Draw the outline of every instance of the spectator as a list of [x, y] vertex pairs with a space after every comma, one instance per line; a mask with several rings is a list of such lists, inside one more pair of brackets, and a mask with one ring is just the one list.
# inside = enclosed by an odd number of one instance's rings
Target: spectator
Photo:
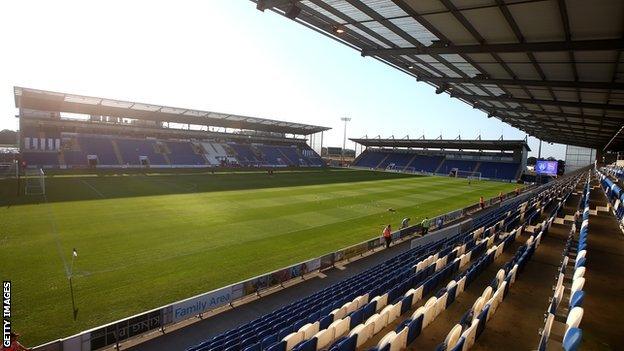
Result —
[[427, 218], [429, 217], [425, 217], [421, 223], [422, 229], [422, 234], [423, 236], [427, 234], [431, 223], [430, 224], [430, 220]]
[[386, 246], [386, 248], [389, 248], [392, 240], [391, 225], [389, 224], [384, 228], [383, 232], [383, 236], [385, 240]]
[[515, 194], [517, 197], [520, 193], [520, 190], [517, 186], [515, 190]]
[[485, 207], [485, 204], [483, 196], [480, 196], [479, 202], [481, 210], [482, 209], [486, 208]]
[[410, 218], [408, 217], [407, 217], [402, 220], [402, 224], [401, 229], [404, 229], [408, 227], [409, 225]]
[[502, 191], [500, 192], [499, 193], [499, 198], [500, 202], [502, 202], [504, 198]]

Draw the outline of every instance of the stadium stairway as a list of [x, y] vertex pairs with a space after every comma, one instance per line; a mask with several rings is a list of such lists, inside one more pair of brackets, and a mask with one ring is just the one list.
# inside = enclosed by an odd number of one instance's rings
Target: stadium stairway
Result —
[[378, 169], [388, 158], [389, 156], [390, 158], [390, 153], [387, 153], [383, 158], [375, 167], [375, 169]]
[[[500, 268], [501, 264], [511, 259], [516, 251], [524, 242], [526, 238], [521, 236], [520, 230], [514, 230], [511, 235], [515, 237], [505, 237], [509, 243], [505, 244], [505, 240], [500, 240], [497, 244], [503, 245], [503, 251], [496, 255], [490, 263], [486, 260], [487, 252], [477, 260], [475, 267], [479, 265], [483, 266], [480, 273], [468, 283], [464, 283], [464, 288], [461, 292], [456, 294], [452, 303], [449, 303], [447, 296], [447, 308], [428, 324], [425, 330], [408, 346], [415, 349], [427, 349], [431, 350], [435, 348], [439, 341], [444, 339], [449, 329], [464, 312], [489, 284]], [[419, 308], [425, 306], [432, 296], [440, 297], [439, 291], [432, 291], [431, 294], [423, 298], [419, 304], [413, 307], [409, 314], [410, 316]], [[406, 323], [396, 323], [387, 330], [385, 334], [373, 341], [370, 346], [377, 345], [386, 334], [394, 330], [400, 330], [400, 325]], [[464, 276], [474, 268], [470, 267], [456, 276], [453, 280], [456, 284]], [[447, 287], [450, 282], [450, 280], [442, 285]]]
[[440, 170], [443, 166], [446, 159], [444, 158], [443, 158], [439, 165], [436, 167], [434, 173], [438, 174]]
[[299, 160], [294, 160], [289, 158], [283, 150], [280, 149], [282, 148], [277, 148], [280, 154], [284, 157], [283, 159], [287, 161], [290, 165], [299, 165]]
[[113, 138], [111, 138], [112, 147], [115, 155], [120, 165], [123, 165], [124, 163], [121, 153], [115, 139]]
[[[548, 230], [541, 237], [539, 250], [536, 250], [532, 258], [524, 267], [522, 278], [517, 281], [514, 287], [506, 297], [504, 302], [499, 308], [495, 318], [488, 321], [488, 325], [472, 348], [477, 349], [518, 349], [531, 350], [536, 348], [539, 337], [536, 332], [543, 326], [544, 310], [544, 305], [548, 303], [548, 297], [552, 295], [552, 279], [555, 275], [560, 264], [561, 252], [565, 244], [570, 223], [564, 224], [558, 224], [560, 221], [553, 221]], [[556, 210], [561, 213], [574, 213], [579, 202], [579, 196], [573, 194], [568, 197], [566, 202], [561, 205], [563, 212], [559, 209], [551, 207], [546, 209], [546, 213]]]
[[417, 157], [419, 155], [415, 153], [412, 157], [407, 163], [403, 170], [403, 171], [407, 170]]
[[171, 161], [168, 153], [167, 152], [163, 152], [162, 155], [167, 165], [171, 165]]
[[63, 152], [58, 152], [58, 164], [62, 166], [66, 166], [66, 164]]
[[[504, 248], [498, 256], [492, 251], [493, 255], [491, 259], [487, 257], [488, 253], [484, 253], [474, 260], [472, 264], [457, 272], [454, 277], [440, 282], [436, 287], [443, 289], [432, 290], [417, 303], [412, 305], [410, 310], [404, 313], [407, 319], [399, 319], [389, 325], [377, 335], [362, 346], [362, 349], [368, 349], [380, 344], [389, 334], [398, 333], [414, 319], [414, 315], [424, 312], [426, 307], [438, 304], [441, 298], [444, 306], [436, 307], [436, 312], [429, 318], [427, 313], [423, 313], [424, 319], [423, 324], [427, 319], [431, 320], [422, 326], [422, 330], [417, 335], [413, 335], [414, 341], [408, 345], [412, 349], [434, 349], [439, 339], [435, 335], [441, 332], [445, 333], [449, 330], [444, 323], [445, 318], [454, 317], [448, 313], [449, 306], [455, 307], [456, 302], [466, 300], [465, 292], [470, 292], [476, 288], [480, 291], [489, 284], [492, 278], [497, 272], [499, 263], [507, 261], [511, 256], [510, 251], [514, 252], [521, 245], [516, 241], [518, 231], [514, 230], [512, 234], [496, 243]], [[443, 297], [449, 286], [454, 293], [452, 302], [448, 295]], [[421, 340], [435, 340], [430, 346], [423, 348]], [[479, 273], [470, 276], [477, 276], [469, 282], [464, 278], [471, 272]], [[464, 288], [460, 290], [456, 287], [460, 285]], [[509, 244], [505, 245], [505, 238]]]
[[[588, 229], [586, 235], [586, 252], [583, 290], [585, 295], [581, 305], [584, 311], [579, 327], [582, 331], [582, 340], [580, 348], [589, 350], [598, 349], [623, 349], [622, 340], [624, 340], [624, 313], [624, 302], [622, 298], [624, 294], [624, 280], [618, 277], [624, 270], [624, 238], [617, 219], [614, 215], [613, 208], [607, 204], [615, 202], [606, 197], [605, 189], [601, 189], [598, 181], [595, 177], [590, 184]], [[581, 236], [577, 234], [577, 242], [581, 241]], [[574, 267], [569, 263], [570, 268]]]
[[479, 172], [479, 169], [481, 165], [481, 162], [477, 161], [479, 162], [476, 162], [476, 164], [473, 170], [473, 172]]
[[[563, 259], [555, 275], [555, 284], [551, 293], [550, 303], [547, 310], [544, 327], [540, 332], [539, 351], [544, 351], [548, 348], [571, 350], [577, 350], [582, 337], [582, 331], [578, 328], [582, 319], [585, 281], [587, 245], [587, 237], [589, 226], [589, 180], [586, 180], [582, 190], [578, 209], [573, 215], [574, 222], [571, 226], [562, 254]], [[576, 238], [577, 228], [580, 223], [578, 219], [582, 219], [578, 240]], [[556, 342], [554, 336], [560, 337]], [[561, 318], [562, 323], [556, 319]]]

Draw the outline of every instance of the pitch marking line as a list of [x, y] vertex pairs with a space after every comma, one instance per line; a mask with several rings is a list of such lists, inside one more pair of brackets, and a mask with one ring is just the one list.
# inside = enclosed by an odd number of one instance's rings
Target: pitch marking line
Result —
[[62, 247], [61, 239], [59, 233], [57, 229], [57, 224], [56, 217], [53, 211], [52, 206], [48, 201], [47, 197], [44, 193], [43, 197], [47, 212], [48, 218], [50, 222], [51, 226], [51, 233], [54, 238], [58, 254], [62, 261], [65, 271], [66, 276], [69, 277], [70, 275], [69, 267], [65, 258], [63, 254], [64, 249]]
[[105, 198], [105, 197], [102, 193], [89, 183], [86, 181], [82, 179], [79, 180], [90, 188], [101, 198]]

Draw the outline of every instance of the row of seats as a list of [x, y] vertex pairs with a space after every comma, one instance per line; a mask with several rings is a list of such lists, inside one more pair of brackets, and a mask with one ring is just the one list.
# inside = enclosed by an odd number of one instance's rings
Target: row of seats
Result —
[[[475, 248], [476, 242], [473, 231], [465, 234], [460, 234], [412, 249], [377, 266], [301, 300], [291, 304], [237, 328], [224, 333], [189, 349], [190, 350], [279, 350], [296, 345], [299, 338], [311, 335], [312, 331], [316, 331], [316, 321], [319, 328], [317, 333], [335, 323], [334, 327], [343, 328], [348, 323], [343, 320], [350, 309], [359, 310], [366, 307], [364, 303], [371, 304], [373, 298], [387, 294], [391, 302], [433, 272], [422, 270], [417, 273], [413, 270], [418, 268], [418, 263], [436, 254], [440, 257], [451, 253], [456, 246], [465, 244], [467, 249]], [[516, 210], [518, 203], [512, 202], [488, 214], [486, 218], [492, 227], [476, 229], [484, 236], [488, 236], [502, 228], [511, 214], [520, 214]], [[482, 224], [485, 219], [479, 219], [474, 222]]]
[[[557, 214], [558, 210], [572, 191], [568, 188], [563, 196], [564, 200], [560, 201], [555, 210], [550, 214], [549, 218], [539, 224], [523, 246], [519, 248], [514, 256], [496, 275], [490, 284], [476, 300], [471, 307], [461, 318], [458, 324], [454, 325], [443, 342], [435, 350], [465, 351], [471, 348], [482, 333], [487, 323], [492, 317], [507, 294], [509, 289], [514, 283], [518, 275], [522, 273], [526, 264], [539, 246], [542, 238], [547, 232]], [[549, 203], [545, 203], [541, 208], [543, 210]]]
[[467, 172], [480, 172], [482, 177], [493, 179], [503, 179], [507, 180], [516, 179], [519, 173], [520, 163], [486, 161], [464, 160], [457, 160], [438, 155], [429, 155], [406, 152], [393, 152], [392, 150], [376, 149], [366, 149], [355, 161], [354, 166], [367, 168], [378, 169], [408, 170], [416, 172], [448, 174], [454, 169]]
[[[582, 222], [578, 240], [575, 239], [577, 226], [576, 221], [579, 217], [579, 210], [575, 214], [575, 222], [572, 226], [562, 254], [562, 261], [557, 273], [553, 290], [553, 295], [550, 299], [550, 303], [546, 314], [544, 327], [541, 332], [538, 350], [545, 351], [552, 336], [551, 332], [557, 316], [561, 315], [565, 320], [563, 339], [561, 347], [567, 351], [578, 350], [582, 337], [582, 331], [578, 328], [583, 315], [582, 303], [585, 295], [583, 288], [585, 281], [585, 263], [587, 251], [587, 238], [589, 226], [589, 218], [590, 212], [589, 201], [591, 173], [585, 183], [579, 206], [582, 210]], [[566, 279], [572, 282], [566, 284]]]
[[622, 223], [624, 223], [624, 191], [613, 181], [608, 176], [612, 176], [618, 179], [622, 176], [622, 170], [615, 168], [605, 167], [598, 174], [600, 178], [600, 183], [605, 192], [606, 196], [613, 207], [613, 210], [618, 220]]
[[[90, 135], [78, 135], [69, 139], [65, 138], [64, 147], [59, 151], [22, 150], [22, 156], [28, 165], [39, 166], [58, 166], [62, 164], [70, 166], [86, 166], [95, 164], [106, 166], [133, 165], [143, 165], [162, 166], [166, 165], [181, 166], [218, 166], [224, 164], [233, 165], [254, 166], [324, 166], [323, 162], [319, 155], [306, 145], [290, 145], [286, 146], [276, 145], [243, 144], [232, 142], [227, 143], [207, 142], [174, 141], [150, 139], [137, 139], [117, 137]], [[95, 162], [93, 156], [97, 158]]]
[[518, 231], [511, 233], [507, 233], [498, 244], [489, 248], [484, 255], [477, 260], [471, 267], [460, 273], [428, 299], [425, 304], [414, 311], [411, 317], [401, 323], [395, 330], [388, 333], [382, 338], [373, 350], [387, 351], [402, 350], [409, 346], [435, 318], [452, 305], [452, 304], [477, 277], [502, 254], [503, 250], [513, 243], [516, 239]]
[[[464, 288], [464, 284], [468, 284], [482, 269], [484, 263], [488, 263], [488, 254], [481, 256], [489, 248], [488, 253], [502, 252], [503, 245], [497, 246], [493, 245], [496, 234], [492, 231], [481, 231], [481, 233], [492, 232], [490, 237], [482, 237], [475, 231], [472, 238], [476, 241], [473, 248], [463, 253], [466, 245], [455, 247], [451, 252], [444, 256], [430, 256], [413, 267], [416, 273], [429, 269], [436, 273], [427, 278], [414, 281], [415, 285], [398, 286], [398, 294], [388, 293], [377, 297], [376, 313], [369, 316], [365, 315], [360, 324], [352, 327], [348, 335], [336, 335], [333, 344], [328, 350], [345, 351], [352, 351], [361, 346], [386, 327], [395, 321], [398, 317], [411, 309], [425, 296], [429, 295], [433, 289], [461, 270], [464, 277], [451, 287], [448, 292], [439, 298], [433, 297], [427, 301], [428, 310], [419, 309], [412, 324], [406, 322], [398, 337], [401, 340], [417, 336], [423, 328], [431, 322], [439, 312], [446, 308]], [[311, 339], [310, 344], [316, 344], [316, 349], [302, 345], [294, 350], [303, 351], [325, 349], [328, 344], [319, 342], [323, 339]], [[471, 260], [477, 260], [467, 270], [466, 267]]]
[[[456, 247], [446, 255], [432, 255], [414, 265], [412, 268], [415, 275], [404, 283], [400, 284], [396, 288], [376, 297], [372, 298], [370, 303], [337, 320], [305, 341], [293, 347], [287, 343], [284, 350], [311, 351], [326, 349], [353, 350], [363, 344], [419, 301], [423, 296], [428, 294], [437, 284], [458, 270], [464, 268], [461, 264], [467, 265], [471, 257], [476, 257], [483, 252], [487, 239], [483, 243], [479, 243], [465, 254], [461, 254], [466, 245]], [[297, 334], [292, 334], [285, 338], [286, 341], [290, 336]], [[405, 288], [410, 290], [404, 292]]]

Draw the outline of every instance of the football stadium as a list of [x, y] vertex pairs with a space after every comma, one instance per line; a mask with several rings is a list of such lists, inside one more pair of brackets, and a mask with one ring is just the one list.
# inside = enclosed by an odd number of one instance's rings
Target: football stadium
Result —
[[[365, 136], [347, 132], [349, 116], [330, 126], [292, 111], [292, 117], [265, 118], [265, 113], [248, 114], [253, 98], [237, 111], [221, 112], [149, 100], [104, 96], [15, 84], [10, 86], [14, 142], [0, 142], [0, 270], [3, 280], [3, 350], [70, 351], [113, 350], [257, 351], [544, 350], [624, 350], [624, 243], [624, 2], [617, 0], [254, 0], [244, 2], [257, 20], [289, 30], [288, 40], [310, 33], [335, 47], [323, 56], [359, 56], [370, 64], [428, 86], [432, 99], [442, 97], [484, 121], [499, 120], [524, 138], [442, 137], [456, 128], [448, 123], [438, 137], [382, 136], [383, 126], [399, 123], [401, 131], [410, 129], [391, 114], [377, 117]], [[562, 145], [565, 160], [542, 156], [542, 143]], [[427, 117], [413, 119], [414, 124], [428, 124]], [[235, 65], [218, 69], [235, 71]]]

